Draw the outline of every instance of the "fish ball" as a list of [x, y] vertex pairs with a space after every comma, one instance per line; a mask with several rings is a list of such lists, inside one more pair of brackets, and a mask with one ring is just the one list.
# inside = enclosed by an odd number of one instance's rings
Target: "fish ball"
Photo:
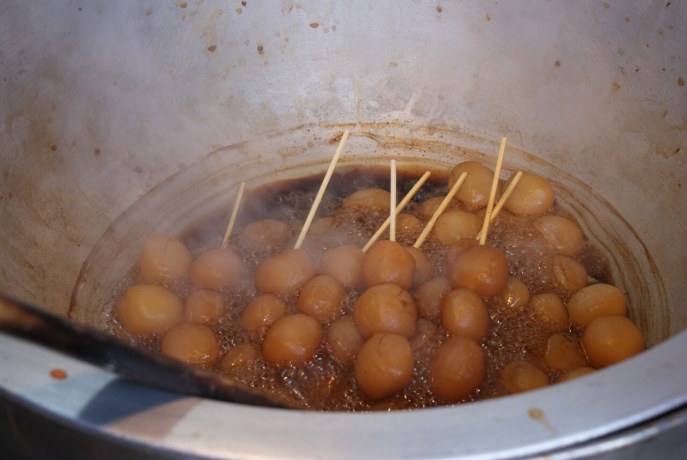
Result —
[[613, 285], [599, 283], [587, 286], [579, 290], [571, 297], [568, 303], [568, 310], [570, 318], [572, 324], [578, 327], [583, 327], [596, 318], [603, 315], [616, 315], [625, 316], [627, 303], [626, 298], [622, 291]]
[[301, 288], [311, 279], [316, 275], [315, 264], [310, 255], [302, 249], [289, 249], [273, 257], [266, 260], [258, 266], [255, 272], [255, 281], [256, 289], [262, 293], [267, 293], [278, 295], [290, 294]]
[[432, 278], [434, 270], [434, 268], [431, 262], [425, 253], [420, 248], [416, 248], [412, 246], [406, 246], [405, 248], [413, 257], [415, 264], [414, 284], [417, 285], [421, 284]]
[[368, 398], [374, 400], [393, 395], [408, 385], [412, 377], [413, 361], [413, 353], [408, 339], [403, 336], [386, 332], [378, 332], [368, 339], [360, 350], [356, 359], [354, 372], [356, 384]]
[[285, 316], [276, 321], [268, 331], [265, 337], [262, 348], [263, 354], [266, 361], [277, 364], [294, 363], [302, 363], [311, 358], [321, 343], [323, 336], [322, 328], [317, 320], [305, 314], [298, 313], [291, 315]]
[[464, 399], [480, 385], [486, 376], [486, 369], [484, 351], [475, 341], [466, 337], [458, 336], [452, 336], [437, 349], [431, 360], [430, 367], [430, 387], [433, 393], [445, 401], [452, 403], [459, 402]]
[[215, 364], [219, 354], [219, 344], [211, 329], [205, 325], [188, 323], [181, 323], [171, 328], [164, 336], [161, 343], [160, 350], [163, 354], [173, 357], [189, 364], [207, 367]]
[[586, 286], [588, 277], [586, 269], [581, 263], [571, 257], [558, 255], [553, 257], [553, 274], [556, 284], [564, 291], [572, 293], [577, 291]]
[[470, 248], [474, 246], [478, 246], [479, 242], [473, 238], [464, 238], [451, 245], [446, 252], [443, 267], [445, 273], [449, 273], [453, 264], [460, 254]]
[[402, 213], [396, 216], [396, 230], [399, 235], [411, 239], [417, 238], [424, 228], [425, 224], [417, 217], [411, 214], [406, 213]]
[[212, 324], [217, 322], [223, 315], [225, 311], [225, 306], [223, 298], [221, 294], [215, 291], [204, 289], [200, 289], [191, 293], [187, 298], [184, 305], [184, 319], [188, 322], [202, 324]]
[[143, 280], [148, 283], [167, 284], [173, 283], [184, 279], [188, 274], [192, 261], [192, 256], [188, 249], [179, 241], [173, 238], [160, 235], [151, 235], [146, 241], [141, 252], [139, 260], [140, 273]]
[[260, 354], [258, 349], [255, 345], [247, 343], [243, 343], [235, 346], [227, 352], [220, 362], [219, 367], [223, 370], [227, 371], [242, 370], [249, 368], [260, 359]]
[[152, 284], [138, 284], [129, 288], [124, 294], [117, 307], [119, 318], [122, 324], [127, 331], [133, 334], [150, 335], [164, 332], [181, 321], [183, 313], [183, 304], [180, 298], [166, 288]]
[[451, 287], [449, 281], [443, 277], [436, 277], [420, 285], [415, 291], [416, 302], [420, 313], [427, 318], [434, 320], [438, 319], [441, 312], [441, 305], [445, 295], [451, 291]]
[[225, 248], [227, 249], [220, 248], [204, 252], [193, 261], [190, 268], [190, 278], [196, 285], [202, 288], [218, 290], [228, 287], [236, 283], [243, 274], [244, 269], [243, 262], [233, 249]]
[[533, 318], [546, 325], [553, 330], [562, 332], [567, 330], [569, 326], [569, 319], [567, 310], [563, 301], [556, 293], [540, 293], [531, 297], [529, 309]]
[[492, 170], [480, 163], [475, 161], [466, 161], [455, 166], [450, 173], [449, 182], [449, 187], [453, 186], [463, 172], [467, 172], [468, 174], [463, 184], [455, 195], [454, 200], [460, 201], [469, 211], [475, 211], [487, 205], [494, 174]]
[[509, 275], [509, 268], [504, 253], [498, 249], [483, 245], [477, 245], [459, 253], [449, 268], [448, 278], [453, 288], [467, 288], [472, 290], [483, 297], [491, 297], [501, 294], [506, 286]]
[[573, 369], [587, 365], [586, 358], [577, 338], [567, 334], [557, 333], [550, 336], [547, 342], [544, 354], [544, 362], [552, 369], [558, 371], [569, 371]]
[[547, 374], [532, 363], [524, 361], [512, 361], [505, 366], [502, 372], [502, 386], [510, 393], [519, 393], [547, 386], [551, 383]]
[[505, 203], [504, 208], [514, 214], [530, 216], [543, 214], [551, 208], [555, 199], [554, 191], [550, 183], [544, 178], [532, 173], [524, 172], [519, 182]]
[[563, 374], [557, 379], [557, 383], [568, 381], [578, 378], [591, 373], [596, 370], [590, 367], [584, 366], [585, 367], [580, 367], [569, 371]]
[[489, 325], [489, 315], [479, 295], [468, 289], [457, 289], [448, 293], [444, 298], [441, 306], [442, 320], [442, 324], [449, 333], [470, 338], [478, 342], [484, 339], [488, 331]]
[[598, 317], [590, 322], [584, 330], [581, 340], [583, 347], [591, 365], [596, 368], [601, 368], [614, 364], [638, 354], [645, 349], [645, 342], [641, 332], [633, 322], [624, 316], [609, 315]]
[[354, 207], [371, 209], [390, 212], [390, 193], [385, 190], [377, 188], [369, 188], [356, 191], [344, 199], [342, 203], [342, 208], [352, 208]]
[[363, 263], [365, 255], [362, 250], [352, 245], [345, 245], [332, 248], [325, 252], [320, 262], [320, 272], [333, 277], [343, 284], [343, 286], [349, 289], [356, 287], [362, 282], [362, 275]]
[[333, 320], [339, 313], [345, 293], [343, 285], [336, 279], [328, 275], [320, 275], [313, 278], [305, 284], [301, 292], [297, 301], [297, 309], [301, 312], [309, 315], [320, 321], [327, 322]]
[[286, 306], [282, 300], [271, 294], [262, 294], [251, 301], [246, 307], [241, 315], [241, 325], [244, 331], [251, 332], [259, 331], [260, 329], [269, 327], [286, 313]]
[[290, 237], [290, 226], [284, 222], [272, 219], [266, 219], [250, 223], [245, 226], [241, 233], [241, 240], [251, 245], [263, 248], [273, 248], [282, 244]]
[[413, 285], [415, 273], [415, 260], [408, 250], [398, 242], [387, 240], [379, 240], [365, 253], [363, 264], [363, 280], [367, 286], [371, 286], [384, 283], [394, 283], [405, 289], [410, 289]]
[[509, 277], [505, 289], [501, 294], [501, 298], [508, 312], [516, 312], [524, 310], [524, 309], [530, 300], [530, 295], [529, 290], [526, 284], [520, 280], [514, 277]]
[[353, 317], [356, 325], [363, 337], [368, 338], [378, 332], [390, 332], [407, 337], [413, 336], [416, 327], [417, 313], [412, 297], [408, 291], [395, 284], [388, 283], [373, 286], [364, 291], [358, 298], [354, 306]]
[[334, 356], [340, 361], [344, 363], [350, 362], [355, 357], [365, 341], [363, 337], [358, 330], [354, 322], [352, 315], [346, 315], [332, 322], [328, 329], [326, 340]]
[[548, 244], [557, 250], [559, 254], [567, 256], [572, 256], [579, 252], [584, 247], [584, 235], [577, 223], [569, 219], [560, 216], [550, 215], [538, 218], [533, 223], [534, 226], [542, 235]]
[[481, 223], [476, 214], [458, 209], [452, 209], [444, 212], [437, 220], [433, 230], [434, 235], [441, 244], [446, 246], [451, 245], [464, 238], [470, 238], [474, 239], [481, 227]]

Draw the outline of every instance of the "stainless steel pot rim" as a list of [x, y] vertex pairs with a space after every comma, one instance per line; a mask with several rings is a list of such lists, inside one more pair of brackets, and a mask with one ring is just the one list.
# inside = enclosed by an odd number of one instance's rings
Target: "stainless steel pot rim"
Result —
[[[677, 382], [687, 377], [687, 364], [682, 358], [687, 345], [687, 330], [625, 362], [578, 380], [529, 393], [469, 404], [412, 411], [356, 413], [309, 412], [259, 408], [179, 396], [123, 381], [109, 372], [15, 338], [0, 334], [0, 357], [11, 372], [0, 376], [0, 389], [16, 399], [37, 406], [63, 420], [103, 434], [192, 455], [219, 458], [295, 457], [302, 458], [401, 458], [505, 458], [533, 455], [592, 440], [637, 424], [684, 405], [687, 401], [687, 395]], [[67, 379], [59, 380], [50, 376], [52, 369], [63, 369], [67, 374]]]

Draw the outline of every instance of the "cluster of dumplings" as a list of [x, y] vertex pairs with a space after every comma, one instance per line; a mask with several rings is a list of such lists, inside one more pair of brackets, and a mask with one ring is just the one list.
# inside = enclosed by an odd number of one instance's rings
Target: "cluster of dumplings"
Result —
[[[427, 396], [419, 406], [456, 403], [500, 394], [517, 393], [574, 378], [634, 356], [646, 347], [641, 332], [627, 316], [627, 299], [619, 288], [593, 279], [579, 256], [589, 245], [578, 223], [557, 210], [554, 189], [545, 178], [526, 172], [494, 222], [494, 234], [484, 246], [477, 243], [494, 172], [479, 162], [467, 161], [454, 167], [440, 191], [453, 184], [463, 171], [469, 173], [450, 206], [438, 219], [429, 239], [420, 249], [411, 245], [444, 197], [433, 196], [415, 201], [397, 217], [398, 241], [379, 240], [363, 253], [360, 242], [374, 231], [359, 222], [382, 222], [389, 212], [389, 191], [379, 188], [363, 188], [338, 199], [336, 210], [314, 222], [306, 249], [291, 249], [296, 222], [261, 219], [244, 226], [233, 240], [233, 247], [206, 250], [194, 256], [180, 239], [159, 235], [149, 236], [140, 254], [138, 276], [117, 302], [114, 318], [128, 335], [182, 361], [238, 376], [259, 364], [277, 373], [282, 369], [306, 367], [323, 356], [332, 361], [337, 374], [326, 380], [331, 387], [345, 382], [348, 386], [341, 394], [355, 394], [364, 404], [355, 407], [402, 407], [408, 392], [418, 390]], [[513, 319], [539, 329], [534, 353], [501, 356], [495, 336], [503, 333], [502, 341], [517, 340], [503, 331]], [[499, 222], [518, 222], [546, 259], [523, 268], [518, 251]], [[327, 238], [337, 232], [347, 238]]]

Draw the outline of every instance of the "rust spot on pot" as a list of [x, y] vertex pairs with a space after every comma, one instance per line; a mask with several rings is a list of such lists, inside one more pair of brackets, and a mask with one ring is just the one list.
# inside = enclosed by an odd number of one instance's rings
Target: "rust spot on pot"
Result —
[[529, 408], [528, 411], [528, 416], [532, 419], [540, 423], [549, 431], [554, 435], [557, 431], [552, 427], [542, 410], [538, 408]]
[[58, 380], [65, 380], [68, 376], [67, 372], [62, 369], [55, 368], [57, 369], [52, 369], [50, 372], [50, 376], [55, 379]]
[[313, 22], [309, 24], [310, 27], [314, 29], [318, 28], [319, 27], [319, 23], [315, 22]]

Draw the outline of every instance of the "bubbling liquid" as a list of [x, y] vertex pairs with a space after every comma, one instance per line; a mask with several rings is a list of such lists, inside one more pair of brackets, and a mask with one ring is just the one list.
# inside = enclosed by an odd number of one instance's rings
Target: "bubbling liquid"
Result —
[[[346, 411], [412, 409], [480, 400], [529, 390], [575, 378], [632, 356], [645, 348], [641, 333], [626, 316], [626, 299], [610, 278], [608, 265], [571, 216], [555, 199], [555, 192], [546, 179], [531, 174], [491, 225], [485, 247], [477, 245], [473, 220], [484, 217], [485, 185], [491, 181], [491, 169], [469, 161], [429, 181], [405, 208], [395, 243], [382, 239], [364, 254], [360, 249], [389, 215], [388, 171], [360, 169], [334, 175], [319, 207], [318, 216], [301, 249], [292, 248], [320, 183], [321, 176], [276, 183], [249, 192], [228, 250], [216, 248], [224, 232], [226, 210], [208, 217], [177, 238], [152, 234], [126, 290], [116, 304], [110, 331], [143, 347], [160, 351], [190, 364], [212, 369], [258, 389], [288, 396], [310, 409]], [[464, 170], [472, 174], [447, 210], [447, 217], [418, 250], [410, 247], [452, 182]], [[399, 171], [399, 197], [412, 187], [422, 171]]]

